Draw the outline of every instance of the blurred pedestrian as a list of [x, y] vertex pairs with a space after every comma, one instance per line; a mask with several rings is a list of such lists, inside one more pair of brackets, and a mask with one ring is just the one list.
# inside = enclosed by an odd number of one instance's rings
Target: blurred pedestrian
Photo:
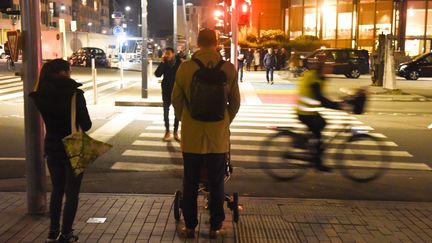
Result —
[[280, 67], [280, 69], [284, 69], [286, 68], [286, 64], [287, 58], [288, 57], [287, 52], [285, 48], [281, 48], [280, 55], [279, 53], [278, 59], [278, 63]]
[[252, 65], [253, 57], [253, 53], [251, 48], [247, 48], [249, 49], [245, 52], [246, 71], [250, 71], [251, 65]]
[[[50, 216], [50, 224], [48, 237], [45, 242], [78, 242], [78, 236], [73, 233], [72, 227], [78, 207], [79, 194], [83, 173], [76, 176], [72, 168], [63, 144], [62, 139], [71, 134], [71, 106], [72, 96], [76, 93], [76, 127], [84, 131], [88, 131], [91, 127], [92, 123], [89, 116], [83, 91], [77, 88], [83, 85], [70, 78], [70, 66], [68, 62], [62, 59], [55, 59], [44, 64], [41, 70], [37, 90], [30, 94], [43, 118], [45, 124], [46, 132], [44, 145], [45, 155], [51, 179], [52, 189], [49, 208]], [[60, 229], [60, 220], [62, 209], [62, 203], [64, 194], [66, 197], [63, 212], [62, 224]]]
[[237, 69], [238, 77], [241, 83], [242, 81], [243, 83], [243, 69], [245, 61], [245, 54], [241, 52], [241, 47], [238, 47], [238, 55], [237, 59], [238, 63]]
[[[195, 229], [198, 224], [197, 206], [198, 184], [202, 169], [206, 170], [210, 194], [209, 202], [210, 216], [210, 238], [216, 238], [225, 218], [224, 211], [224, 177], [226, 169], [225, 156], [229, 151], [230, 137], [229, 127], [240, 107], [240, 97], [235, 66], [221, 59], [221, 55], [216, 51], [217, 39], [215, 30], [204, 29], [199, 32], [197, 43], [201, 49], [194, 53], [192, 59], [182, 63], [177, 74], [173, 92], [173, 105], [177, 116], [181, 121], [181, 130], [182, 136], [181, 147], [183, 155], [184, 166], [182, 211], [184, 216], [185, 226], [182, 230], [184, 235], [188, 238], [195, 238]], [[211, 101], [218, 102], [221, 95], [226, 102], [222, 102], [222, 120], [212, 121], [205, 121], [192, 118], [192, 114], [196, 114], [191, 103], [194, 92], [198, 87], [192, 87], [192, 83], [196, 84], [197, 75], [202, 78], [201, 72], [210, 72], [209, 68], [220, 75], [222, 70], [225, 83], [225, 88], [216, 90], [224, 93], [207, 90], [214, 96], [203, 95], [199, 99], [206, 99], [205, 105]], [[211, 110], [216, 113], [216, 109]]]
[[254, 71], [258, 71], [257, 70], [260, 65], [260, 54], [258, 49], [255, 49], [253, 55], [253, 59]]
[[268, 52], [265, 56], [263, 62], [264, 65], [266, 69], [266, 75], [267, 83], [269, 83], [273, 85], [273, 74], [277, 63], [277, 59], [274, 53], [272, 48], [268, 48]]
[[259, 52], [260, 54], [260, 64], [261, 70], [264, 70], [265, 66], [264, 68], [264, 61], [263, 63], [264, 58], [267, 53], [266, 49], [263, 47], [261, 47]]
[[[154, 74], [157, 78], [163, 76], [162, 83], [161, 83], [163, 106], [163, 110], [165, 130], [165, 134], [163, 140], [167, 142], [172, 140], [172, 136], [170, 130], [169, 112], [171, 104], [171, 98], [175, 80], [176, 73], [182, 61], [180, 56], [175, 54], [174, 49], [170, 47], [166, 47], [164, 54], [162, 58], [162, 62], [158, 66]], [[180, 141], [180, 137], [178, 134], [179, 121], [176, 116], [174, 119], [174, 138], [176, 141]]]

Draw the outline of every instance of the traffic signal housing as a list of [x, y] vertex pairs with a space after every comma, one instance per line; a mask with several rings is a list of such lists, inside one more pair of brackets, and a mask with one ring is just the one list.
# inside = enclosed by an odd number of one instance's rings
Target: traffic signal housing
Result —
[[250, 24], [250, 20], [251, 6], [249, 1], [241, 0], [240, 0], [238, 6], [239, 10], [238, 25], [241, 26], [247, 26]]

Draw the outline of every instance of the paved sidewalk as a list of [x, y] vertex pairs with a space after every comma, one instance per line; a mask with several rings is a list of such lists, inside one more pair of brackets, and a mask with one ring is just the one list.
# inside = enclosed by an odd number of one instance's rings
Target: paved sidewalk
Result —
[[[240, 213], [240, 221], [236, 224], [232, 223], [230, 210], [226, 210], [226, 220], [223, 227], [225, 235], [216, 240], [208, 240], [208, 213], [202, 208], [203, 200], [199, 200], [201, 207], [199, 211], [200, 219], [196, 240], [186, 240], [178, 234], [178, 229], [182, 227], [182, 222], [176, 224], [173, 215], [172, 203], [173, 195], [137, 195], [115, 194], [81, 194], [80, 205], [74, 228], [80, 237], [80, 242], [330, 242], [432, 242], [432, 203], [363, 201], [321, 200], [305, 199], [261, 198], [240, 197], [240, 203], [243, 208]], [[47, 216], [32, 216], [26, 215], [26, 204], [25, 193], [0, 192], [0, 242], [43, 242], [47, 234], [49, 220]], [[95, 224], [86, 222], [90, 217], [99, 217], [106, 218], [105, 223]]]

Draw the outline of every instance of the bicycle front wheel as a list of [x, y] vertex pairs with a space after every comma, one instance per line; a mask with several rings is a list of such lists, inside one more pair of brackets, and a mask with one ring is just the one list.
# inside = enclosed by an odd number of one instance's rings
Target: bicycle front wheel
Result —
[[305, 149], [294, 149], [294, 140], [293, 135], [283, 131], [282, 131], [270, 136], [262, 143], [260, 151], [261, 169], [267, 174], [277, 180], [285, 181], [295, 179], [301, 176], [306, 172], [306, 168], [310, 166], [310, 162], [307, 161], [308, 151]]
[[344, 143], [340, 145], [339, 153], [336, 153], [337, 156], [338, 166], [344, 176], [354, 181], [361, 182], [367, 182], [378, 178], [383, 175], [390, 165], [390, 157], [387, 156], [386, 149], [383, 145], [381, 139], [367, 134], [354, 134]]

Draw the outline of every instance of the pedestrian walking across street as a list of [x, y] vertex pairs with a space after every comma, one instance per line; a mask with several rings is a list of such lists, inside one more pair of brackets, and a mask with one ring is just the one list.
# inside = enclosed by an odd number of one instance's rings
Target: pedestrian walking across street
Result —
[[274, 55], [273, 50], [272, 48], [268, 48], [268, 53], [264, 56], [263, 63], [266, 69], [266, 75], [267, 83], [273, 84], [274, 83], [273, 78], [274, 69], [275, 69], [277, 63], [277, 59], [275, 53]]

